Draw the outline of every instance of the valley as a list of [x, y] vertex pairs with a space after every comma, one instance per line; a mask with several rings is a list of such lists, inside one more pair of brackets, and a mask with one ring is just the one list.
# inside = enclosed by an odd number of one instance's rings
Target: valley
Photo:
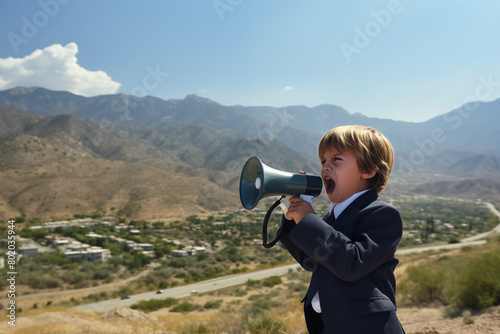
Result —
[[[481, 333], [494, 333], [498, 306], [472, 312], [471, 316], [444, 317], [454, 299], [442, 286], [443, 298], [415, 300], [413, 283], [406, 273], [416, 263], [428, 266], [410, 270], [440, 277], [439, 262], [455, 271], [453, 257], [467, 263], [483, 253], [498, 252], [498, 236], [486, 234], [499, 227], [495, 208], [500, 208], [500, 131], [496, 128], [500, 100], [463, 106], [425, 122], [416, 123], [379, 119], [353, 114], [335, 105], [272, 107], [225, 106], [195, 95], [167, 101], [149, 96], [139, 98], [124, 94], [98, 96], [90, 98], [38, 88], [20, 87], [0, 92], [0, 232], [5, 235], [8, 220], [15, 220], [18, 237], [50, 251], [20, 258], [17, 285], [18, 316], [25, 329], [36, 330], [37, 325], [30, 325], [44, 317], [53, 332], [78, 332], [71, 321], [95, 333], [95, 325], [105, 325], [101, 332], [136, 332], [140, 328], [171, 332], [236, 332], [269, 325], [268, 330], [296, 333], [304, 332], [299, 301], [307, 286], [308, 276], [294, 269], [267, 277], [254, 277], [220, 290], [202, 288], [189, 285], [218, 282], [228, 276], [249, 275], [294, 264], [292, 258], [279, 246], [266, 251], [261, 244], [262, 218], [273, 199], [265, 199], [252, 211], [243, 210], [238, 195], [239, 178], [244, 163], [251, 155], [258, 155], [268, 166], [287, 171], [303, 170], [319, 174], [315, 147], [322, 134], [336, 125], [361, 124], [376, 127], [389, 137], [397, 153], [392, 178], [380, 198], [398, 207], [402, 214], [405, 232], [398, 252], [401, 262], [396, 272], [403, 286], [399, 295], [401, 319], [410, 325], [407, 333], [422, 334], [466, 333], [477, 325]], [[102, 249], [111, 254], [107, 260], [93, 262], [65, 257], [66, 250], [50, 243], [55, 240], [88, 250]], [[154, 311], [138, 308], [138, 294], [164, 300], [170, 298], [156, 291], [185, 289], [182, 295], [166, 301], [173, 304]], [[101, 219], [112, 216], [114, 223], [45, 230], [44, 223], [84, 219]], [[110, 301], [119, 307], [96, 316], [76, 309]], [[329, 205], [325, 195], [313, 201], [317, 212], [327, 212]], [[272, 234], [278, 227], [279, 215], [274, 215], [269, 228]], [[215, 314], [221, 320], [219, 324], [210, 321]], [[135, 319], [125, 324], [124, 315]], [[5, 307], [9, 301], [4, 297], [0, 302]], [[464, 110], [468, 110], [467, 121], [463, 120]], [[65, 319], [57, 324], [52, 318]]]

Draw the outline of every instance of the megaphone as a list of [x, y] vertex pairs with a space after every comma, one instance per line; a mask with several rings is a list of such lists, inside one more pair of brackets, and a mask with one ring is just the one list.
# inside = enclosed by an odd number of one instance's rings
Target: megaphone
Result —
[[312, 204], [312, 199], [320, 194], [322, 190], [322, 181], [321, 177], [311, 174], [293, 173], [278, 170], [270, 167], [264, 164], [256, 155], [247, 160], [243, 168], [240, 179], [239, 193], [241, 202], [244, 208], [248, 210], [255, 208], [261, 199], [272, 196], [283, 196], [270, 207], [265, 216], [262, 229], [263, 245], [266, 248], [271, 248], [277, 243], [282, 235], [277, 235], [273, 241], [269, 243], [267, 241], [267, 227], [269, 219], [274, 209], [279, 205], [283, 208], [285, 213], [286, 208], [281, 201], [283, 197], [289, 195], [294, 196], [298, 195]]
[[272, 196], [301, 195], [306, 195], [316, 197], [321, 193], [323, 184], [321, 177], [309, 174], [293, 173], [283, 171], [272, 168], [264, 164], [259, 157], [253, 156], [248, 159], [243, 168], [240, 179], [239, 193], [241, 202], [244, 208], [248, 210], [255, 208], [261, 199]]

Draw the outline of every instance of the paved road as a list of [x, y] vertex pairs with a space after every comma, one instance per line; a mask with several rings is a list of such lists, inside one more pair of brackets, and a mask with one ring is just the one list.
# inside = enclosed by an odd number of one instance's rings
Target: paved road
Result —
[[[477, 235], [470, 237], [462, 239], [460, 243], [450, 244], [446, 244], [433, 246], [413, 248], [409, 249], [398, 250], [396, 254], [399, 255], [427, 251], [432, 250], [449, 249], [460, 248], [465, 246], [469, 246], [485, 244], [487, 241], [483, 240], [491, 236], [495, 235], [500, 234], [500, 224], [493, 229], [487, 232], [481, 233]], [[484, 201], [485, 206], [490, 209], [491, 212], [496, 215], [500, 218], [500, 212], [495, 208], [493, 204]]]
[[[157, 299], [164, 299], [168, 297], [175, 298], [183, 298], [196, 293], [201, 293], [230, 287], [246, 283], [250, 279], [255, 280], [259, 280], [274, 276], [281, 276], [286, 274], [291, 270], [299, 268], [299, 264], [294, 264], [275, 268], [243, 274], [237, 274], [208, 280], [183, 286], [167, 289], [160, 294], [156, 294], [156, 292], [149, 292], [130, 296], [129, 299], [122, 300], [118, 299], [108, 300], [96, 303], [73, 307], [73, 309], [98, 312], [105, 312], [120, 306], [128, 307], [142, 300]], [[395, 253], [398, 255], [442, 249], [451, 249], [469, 246], [485, 244], [487, 240], [480, 240], [492, 235], [500, 233], [500, 224], [492, 230], [475, 236], [464, 239], [460, 243], [439, 245], [399, 250]], [[490, 203], [484, 203], [490, 210], [500, 218], [500, 212]]]
[[[478, 240], [487, 238], [487, 237], [495, 235], [500, 234], [500, 224], [493, 229], [487, 232], [482, 233], [474, 236], [463, 239], [462, 242], [466, 242]], [[500, 218], [500, 212], [495, 208], [493, 204], [486, 202], [485, 201], [485, 206], [489, 208], [492, 213], [496, 215]]]
[[230, 287], [246, 283], [249, 279], [256, 280], [261, 280], [273, 276], [281, 276], [286, 274], [291, 270], [296, 270], [300, 265], [294, 264], [275, 268], [248, 273], [231, 275], [182, 286], [172, 288], [164, 290], [160, 295], [155, 292], [149, 292], [130, 296], [130, 298], [124, 300], [118, 299], [108, 300], [96, 303], [73, 307], [72, 309], [99, 312], [105, 312], [120, 306], [128, 307], [142, 300], [173, 298], [183, 298], [196, 293], [201, 293]]
[[463, 242], [451, 244], [447, 244], [437, 245], [425, 247], [412, 248], [408, 249], [397, 250], [396, 255], [402, 255], [406, 254], [422, 252], [435, 250], [460, 248], [465, 246], [469, 246], [485, 244], [488, 241], [484, 240], [476, 240], [478, 241]]

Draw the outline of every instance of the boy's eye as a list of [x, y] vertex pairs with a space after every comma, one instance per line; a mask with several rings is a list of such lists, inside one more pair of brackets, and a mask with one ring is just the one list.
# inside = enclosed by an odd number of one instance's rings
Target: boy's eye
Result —
[[326, 161], [324, 160], [322, 160], [321, 163], [322, 167], [324, 165]]

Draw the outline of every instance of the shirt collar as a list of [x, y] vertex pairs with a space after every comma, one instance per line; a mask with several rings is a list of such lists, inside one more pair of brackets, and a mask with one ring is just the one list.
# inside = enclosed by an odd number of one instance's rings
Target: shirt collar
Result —
[[336, 220], [342, 212], [346, 208], [355, 200], [362, 195], [368, 191], [369, 191], [369, 189], [365, 189], [367, 190], [364, 190], [354, 194], [350, 197], [342, 202], [338, 203], [331, 203], [330, 209], [329, 212], [331, 213], [333, 209], [333, 211]]

